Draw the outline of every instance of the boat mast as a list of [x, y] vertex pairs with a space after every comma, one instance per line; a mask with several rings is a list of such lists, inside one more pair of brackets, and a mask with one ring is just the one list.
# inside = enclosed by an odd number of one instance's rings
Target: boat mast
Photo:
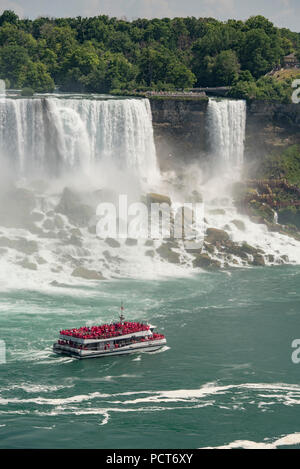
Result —
[[122, 323], [125, 319], [124, 314], [123, 316], [124, 309], [123, 302], [121, 302], [121, 304], [120, 311], [121, 309], [120, 318], [120, 322]]

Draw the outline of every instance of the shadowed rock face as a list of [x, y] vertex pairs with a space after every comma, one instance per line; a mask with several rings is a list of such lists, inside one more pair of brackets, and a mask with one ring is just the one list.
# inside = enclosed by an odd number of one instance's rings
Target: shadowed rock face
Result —
[[94, 212], [93, 208], [88, 205], [82, 203], [79, 197], [75, 192], [68, 188], [65, 188], [60, 201], [56, 208], [57, 212], [67, 216], [72, 223], [79, 226], [87, 226], [90, 220], [93, 216]]
[[[150, 99], [155, 141], [158, 159], [162, 170], [174, 169], [178, 163], [192, 162], [196, 159], [206, 161], [210, 145], [208, 133], [207, 109], [208, 103], [204, 100], [186, 101], [172, 98], [163, 100]], [[296, 104], [283, 104], [270, 101], [254, 101], [247, 105], [245, 151], [245, 159], [250, 169], [256, 166], [259, 161], [275, 150], [282, 150], [286, 147], [300, 142], [300, 106]]]
[[286, 147], [296, 144], [300, 144], [300, 105], [296, 104], [283, 104], [270, 101], [253, 101], [247, 108], [246, 134], [245, 147], [245, 158], [250, 170], [253, 168], [255, 169], [258, 163], [268, 155], [276, 151], [282, 152]]
[[207, 100], [193, 100], [189, 101], [177, 99], [169, 99], [167, 100], [150, 100], [151, 105], [154, 136], [158, 159], [161, 169], [165, 170], [176, 167], [177, 164], [190, 161], [198, 158], [201, 153], [205, 154], [207, 149], [206, 126], [206, 113], [208, 102]]

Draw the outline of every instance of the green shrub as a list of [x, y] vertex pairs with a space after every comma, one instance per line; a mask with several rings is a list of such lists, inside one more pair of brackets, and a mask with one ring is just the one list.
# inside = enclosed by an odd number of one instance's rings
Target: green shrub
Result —
[[26, 87], [21, 90], [21, 96], [28, 97], [30, 97], [34, 95], [34, 91], [33, 89], [29, 87]]

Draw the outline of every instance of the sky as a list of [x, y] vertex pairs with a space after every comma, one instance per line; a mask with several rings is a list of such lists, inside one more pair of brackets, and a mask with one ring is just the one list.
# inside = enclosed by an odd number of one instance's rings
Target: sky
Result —
[[141, 17], [145, 18], [186, 16], [205, 17], [209, 16], [224, 20], [234, 18], [243, 20], [253, 15], [264, 15], [280, 27], [285, 27], [300, 33], [300, 0], [183, 0], [60, 0], [0, 0], [0, 13], [4, 10], [9, 9], [13, 10], [22, 18], [34, 18], [41, 16], [61, 17], [70, 16], [95, 16], [103, 14], [120, 18], [125, 17], [129, 20]]

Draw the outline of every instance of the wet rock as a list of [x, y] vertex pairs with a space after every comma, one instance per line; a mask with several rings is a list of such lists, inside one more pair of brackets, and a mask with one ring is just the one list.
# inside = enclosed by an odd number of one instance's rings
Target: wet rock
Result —
[[265, 222], [264, 218], [260, 216], [250, 216], [250, 219], [253, 223], [258, 224], [264, 224]]
[[274, 255], [268, 255], [267, 258], [270, 263], [274, 263], [275, 261], [275, 259]]
[[227, 241], [231, 239], [230, 238], [227, 232], [223, 230], [212, 228], [208, 228], [206, 232], [205, 241], [211, 244], [216, 244], [217, 242], [222, 243]]
[[249, 243], [244, 242], [241, 246], [242, 251], [248, 254], [253, 255], [253, 256], [258, 254], [263, 253], [263, 251], [248, 244]]
[[257, 255], [254, 255], [252, 264], [255, 266], [265, 266], [265, 261], [264, 257], [260, 254], [255, 254]]
[[115, 263], [113, 264], [118, 264], [125, 261], [125, 260], [118, 256], [115, 256], [111, 255], [109, 251], [105, 251], [104, 250], [103, 255], [109, 262]]
[[82, 247], [82, 243], [81, 239], [76, 236], [72, 235], [66, 242], [66, 244], [68, 244], [79, 247]]
[[149, 239], [149, 241], [148, 239], [145, 243], [145, 246], [150, 247], [152, 247], [154, 245], [154, 241]]
[[55, 225], [54, 221], [48, 218], [44, 221], [43, 225], [42, 225], [45, 230], [49, 231], [53, 231], [55, 229]]
[[125, 242], [126, 245], [129, 246], [136, 246], [138, 244], [138, 240], [134, 238], [127, 238]]
[[76, 228], [71, 228], [73, 229], [69, 229], [71, 230], [69, 231], [72, 236], [81, 237], [82, 237], [82, 233], [80, 229]]
[[206, 243], [205, 242], [203, 246], [208, 253], [213, 254], [215, 253], [215, 248], [212, 244]]
[[237, 243], [235, 243], [231, 241], [227, 241], [224, 247], [224, 251], [229, 254], [240, 258], [246, 260], [248, 260], [248, 254], [243, 248], [243, 246], [241, 246]]
[[236, 226], [237, 229], [241, 231], [245, 231], [246, 227], [245, 228], [245, 223], [241, 220], [232, 220], [231, 223]]
[[282, 255], [281, 258], [282, 259], [284, 263], [288, 263], [289, 261], [289, 257], [286, 255]]
[[174, 244], [175, 243], [166, 242], [161, 245], [156, 251], [160, 256], [161, 257], [171, 263], [177, 264], [180, 263], [180, 256], [178, 253], [173, 250]]
[[32, 240], [27, 240], [26, 238], [10, 239], [9, 239], [5, 237], [1, 237], [0, 240], [0, 247], [4, 247], [14, 249], [25, 254], [29, 255], [33, 254], [38, 251], [38, 246], [36, 242]]
[[77, 277], [89, 280], [103, 280], [104, 278], [102, 274], [101, 273], [94, 270], [90, 270], [83, 267], [78, 267], [76, 268], [75, 268], [71, 275], [74, 277]]
[[43, 257], [39, 256], [36, 257], [36, 262], [40, 265], [46, 264], [47, 262]]
[[203, 196], [199, 191], [195, 190], [193, 190], [191, 194], [188, 198], [188, 200], [192, 203], [203, 203]]
[[116, 239], [112, 238], [106, 238], [105, 241], [106, 244], [113, 248], [119, 248], [121, 246], [119, 242]]
[[89, 221], [94, 214], [94, 209], [87, 205], [82, 203], [78, 194], [68, 188], [65, 188], [60, 201], [56, 208], [56, 212], [60, 213], [67, 216], [70, 221], [74, 224], [80, 226], [88, 226]]
[[152, 259], [155, 255], [155, 251], [153, 250], [147, 250], [145, 253], [145, 255], [148, 257], [152, 257]]
[[197, 254], [194, 260], [193, 261], [193, 266], [196, 268], [202, 268], [206, 269], [207, 268], [212, 269], [216, 269], [221, 267], [221, 262], [217, 260], [213, 259], [206, 253], [200, 253], [202, 254]]
[[25, 259], [21, 262], [19, 263], [17, 263], [21, 266], [26, 269], [31, 270], [32, 270], [36, 271], [37, 269], [37, 265], [35, 263], [31, 262], [27, 259]]
[[51, 272], [55, 273], [59, 273], [63, 271], [63, 270], [62, 266], [56, 266], [58, 267], [51, 268]]
[[59, 281], [53, 280], [55, 281], [50, 282], [50, 285], [56, 287], [66, 288], [70, 287], [70, 285], [58, 282]]

